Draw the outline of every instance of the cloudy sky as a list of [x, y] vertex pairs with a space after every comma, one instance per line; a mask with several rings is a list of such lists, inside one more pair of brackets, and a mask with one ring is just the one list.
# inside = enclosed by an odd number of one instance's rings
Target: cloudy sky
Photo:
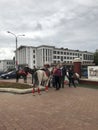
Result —
[[11, 31], [13, 33], [17, 36], [25, 33], [25, 37], [21, 36], [18, 37], [18, 47], [21, 45], [35, 46], [44, 45], [51, 45], [55, 46], [59, 48], [62, 47], [72, 49], [78, 49], [84, 51], [86, 50], [91, 52], [95, 52], [96, 49], [98, 49], [98, 0], [0, 0], [0, 59], [12, 59], [14, 55], [14, 51], [16, 47], [15, 40], [15, 36], [11, 34], [7, 33], [7, 31]]

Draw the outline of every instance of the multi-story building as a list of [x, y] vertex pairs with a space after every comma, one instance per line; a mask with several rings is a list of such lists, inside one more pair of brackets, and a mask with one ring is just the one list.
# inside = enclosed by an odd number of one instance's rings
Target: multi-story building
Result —
[[36, 54], [37, 56], [37, 48], [36, 47], [28, 46], [20, 46], [17, 51], [17, 57], [18, 65], [24, 65], [22, 66], [26, 65], [30, 65], [28, 66], [32, 68], [35, 64], [35, 67], [37, 65], [36, 61], [37, 62], [36, 56], [37, 58]]
[[83, 64], [87, 64], [89, 65], [93, 63], [93, 61], [94, 57], [92, 52], [82, 51], [77, 50], [73, 50], [66, 48], [57, 48], [54, 46], [42, 45], [37, 47], [29, 46], [20, 46], [17, 51], [18, 60], [18, 64], [21, 65], [27, 65], [31, 68], [33, 68], [33, 66], [41, 67], [45, 64], [54, 64], [61, 63], [72, 64], [74, 59], [76, 58], [80, 58], [82, 63]]
[[9, 69], [14, 69], [15, 68], [15, 64], [14, 60], [0, 60], [0, 71], [5, 71]]

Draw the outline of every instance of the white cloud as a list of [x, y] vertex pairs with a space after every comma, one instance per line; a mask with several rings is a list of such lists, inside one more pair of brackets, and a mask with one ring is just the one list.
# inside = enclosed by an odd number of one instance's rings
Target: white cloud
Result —
[[98, 6], [98, 0], [73, 0], [76, 2], [83, 5], [88, 6], [92, 6], [90, 7], [94, 6]]
[[7, 59], [13, 59], [13, 58], [15, 55], [14, 50], [10, 48], [6, 47], [8, 48], [0, 48], [0, 60]]
[[[19, 37], [18, 42], [18, 46], [23, 45], [39, 45], [47, 43], [45, 44], [51, 45], [51, 44], [58, 47], [58, 45], [65, 47], [71, 48], [75, 48], [83, 50], [93, 51], [97, 49], [98, 40], [97, 36], [98, 32], [98, 0], [40, 0], [27, 0], [0, 0], [0, 48], [4, 50], [0, 52], [0, 57], [11, 57], [11, 52], [12, 54], [14, 53], [10, 50], [14, 50], [15, 46], [15, 38], [10, 34], [6, 34], [8, 30], [16, 34], [24, 34], [27, 36], [23, 37]], [[5, 50], [9, 50], [4, 53], [2, 52]]]

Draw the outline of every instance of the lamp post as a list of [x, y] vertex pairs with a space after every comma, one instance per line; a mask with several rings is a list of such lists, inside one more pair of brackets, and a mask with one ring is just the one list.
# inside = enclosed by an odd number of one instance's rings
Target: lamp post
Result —
[[18, 42], [17, 38], [20, 36], [26, 36], [23, 34], [17, 35], [9, 31], [6, 32], [9, 33], [15, 36], [16, 49], [16, 57], [15, 64], [16, 70], [18, 70], [18, 66], [17, 53], [17, 42]]

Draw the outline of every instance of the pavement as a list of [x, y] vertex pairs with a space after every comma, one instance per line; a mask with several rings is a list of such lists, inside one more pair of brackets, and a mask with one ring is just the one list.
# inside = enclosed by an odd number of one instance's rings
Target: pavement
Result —
[[49, 88], [49, 92], [43, 91], [41, 91], [41, 95], [37, 94], [36, 92], [34, 97], [32, 93], [26, 94], [20, 94], [8, 93], [0, 92], [0, 130], [98, 130], [98, 90], [94, 89], [85, 88], [79, 87], [75, 88], [73, 87], [69, 88], [68, 86], [64, 86], [66, 87], [61, 89], [57, 91], [53, 88]]

